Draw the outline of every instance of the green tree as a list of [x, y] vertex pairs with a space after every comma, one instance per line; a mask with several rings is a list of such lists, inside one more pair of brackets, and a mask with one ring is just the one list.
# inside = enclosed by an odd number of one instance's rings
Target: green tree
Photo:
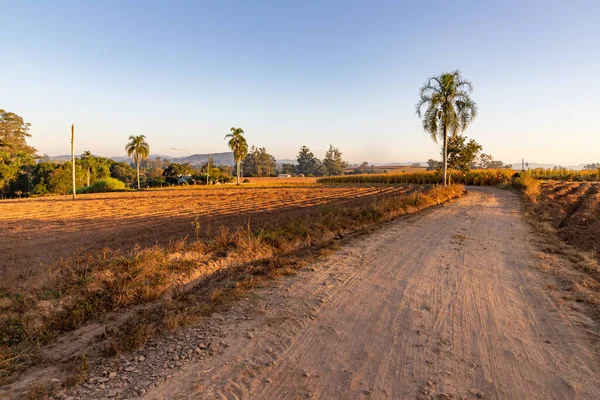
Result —
[[48, 189], [50, 193], [57, 194], [69, 194], [72, 190], [72, 164], [68, 162], [67, 163], [61, 164], [59, 168], [55, 169], [50, 175], [48, 181]]
[[314, 155], [307, 146], [302, 146], [297, 157], [297, 172], [306, 176], [315, 174], [317, 167], [320, 162]]
[[275, 174], [276, 170], [276, 161], [274, 157], [268, 153], [264, 147], [257, 148], [253, 146], [252, 147], [244, 159], [244, 171], [246, 175], [262, 177], [263, 176], [271, 176]]
[[248, 153], [248, 146], [245, 138], [243, 129], [239, 128], [232, 127], [230, 130], [231, 132], [225, 136], [225, 139], [230, 139], [228, 143], [229, 148], [232, 150], [237, 166], [236, 172], [237, 178], [237, 185], [241, 184], [240, 183], [240, 179], [241, 171], [240, 167], [241, 161], [245, 158]]
[[43, 162], [39, 162], [33, 169], [31, 176], [31, 184], [33, 188], [33, 195], [44, 195], [50, 193], [50, 177], [53, 172], [60, 167], [59, 164], [48, 161]]
[[91, 175], [92, 171], [95, 166], [95, 158], [92, 153], [88, 150], [87, 149], [80, 157], [80, 161], [83, 168], [86, 172], [86, 185], [88, 186], [90, 185]]
[[136, 165], [137, 175], [137, 185], [138, 191], [140, 188], [140, 164], [141, 160], [147, 158], [150, 153], [150, 148], [148, 144], [145, 139], [145, 135], [133, 136], [133, 135], [129, 137], [129, 141], [125, 148], [129, 157], [133, 157], [134, 161]]
[[448, 177], [448, 181], [451, 182], [451, 175], [453, 170], [458, 170], [466, 173], [470, 171], [473, 164], [479, 153], [483, 147], [472, 139], [467, 142], [467, 137], [457, 134], [450, 137], [448, 140], [447, 157], [448, 155], [448, 168], [449, 172]]
[[[136, 172], [134, 168], [128, 163], [124, 162], [115, 162], [110, 167], [110, 176], [116, 179], [120, 180], [130, 186], [134, 184], [136, 177]], [[162, 171], [161, 169], [160, 175], [162, 175]]]
[[335, 176], [343, 174], [344, 169], [347, 164], [343, 161], [342, 156], [342, 152], [338, 149], [331, 145], [327, 151], [323, 160], [323, 164], [325, 169], [325, 175]]
[[287, 174], [294, 175], [296, 172], [296, 168], [294, 164], [288, 163], [284, 163], [281, 165], [280, 172], [283, 174]]
[[193, 167], [188, 163], [182, 164], [176, 163], [172, 163], [164, 170], [163, 175], [167, 183], [177, 184], [180, 178], [185, 175], [191, 175], [194, 171]]
[[30, 124], [25, 122], [22, 117], [14, 113], [0, 109], [0, 197], [3, 197], [8, 191], [10, 183], [16, 179], [26, 166], [32, 166], [35, 162], [36, 150], [27, 144], [26, 139], [31, 136], [29, 132]]
[[460, 71], [456, 71], [449, 73], [444, 73], [439, 76], [429, 78], [420, 89], [420, 98], [416, 106], [416, 113], [422, 120], [422, 125], [425, 131], [430, 134], [436, 144], [440, 138], [443, 142], [442, 148], [443, 160], [443, 183], [447, 185], [448, 137], [464, 131], [476, 117], [478, 112], [476, 103], [469, 96], [472, 91], [472, 84], [461, 76]]

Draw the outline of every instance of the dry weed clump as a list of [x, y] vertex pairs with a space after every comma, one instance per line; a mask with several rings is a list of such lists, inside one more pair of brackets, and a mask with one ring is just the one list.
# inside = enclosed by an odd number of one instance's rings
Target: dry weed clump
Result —
[[111, 340], [111, 352], [116, 353], [140, 346], [159, 329], [174, 330], [211, 312], [265, 279], [292, 273], [306, 258], [302, 251], [330, 246], [333, 239], [369, 228], [379, 223], [441, 203], [462, 195], [465, 191], [462, 186], [419, 188], [416, 192], [406, 195], [386, 194], [354, 205], [331, 207], [315, 210], [311, 215], [292, 219], [281, 225], [267, 228], [254, 228], [249, 225], [235, 229], [223, 227], [208, 239], [201, 238], [191, 241], [179, 240], [165, 247], [157, 246], [146, 249], [136, 248], [129, 252], [105, 251], [99, 255], [66, 259], [45, 288], [36, 293], [20, 294], [6, 294], [11, 300], [5, 304], [6, 311], [0, 320], [0, 371], [24, 362], [28, 346], [46, 342], [63, 332], [72, 330], [92, 321], [99, 321], [114, 312], [144, 303], [155, 304], [139, 310], [120, 328], [106, 334]]

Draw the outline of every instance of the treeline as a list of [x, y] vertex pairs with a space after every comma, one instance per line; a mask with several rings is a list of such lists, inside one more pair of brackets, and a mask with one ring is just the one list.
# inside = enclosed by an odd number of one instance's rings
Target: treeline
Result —
[[[149, 159], [150, 147], [144, 135], [130, 136], [125, 149], [132, 162], [118, 162], [111, 159], [94, 155], [91, 151], [86, 151], [75, 159], [75, 182], [78, 193], [158, 187], [169, 185], [194, 184], [216, 184], [233, 182], [235, 175], [241, 176], [264, 177], [285, 174], [300, 176], [328, 176], [341, 175], [347, 164], [343, 161], [341, 151], [330, 145], [322, 160], [316, 157], [305, 145], [299, 151], [296, 164], [291, 163], [278, 165], [274, 157], [263, 147], [254, 147], [248, 148], [241, 128], [232, 128], [232, 133], [225, 138], [232, 138], [228, 144], [234, 153], [236, 166], [217, 165], [209, 159], [206, 163], [199, 165], [175, 163], [160, 157]], [[69, 194], [72, 190], [72, 162], [53, 162], [48, 156], [39, 157], [35, 149], [27, 144], [27, 140], [30, 136], [30, 125], [16, 114], [0, 110], [0, 197], [16, 197], [37, 196], [53, 194]]]
[[[5, 196], [14, 197], [21, 197], [29, 195], [69, 194], [72, 189], [72, 163], [66, 162], [41, 161], [24, 166], [17, 175], [5, 189]], [[147, 188], [181, 184], [188, 184], [227, 183], [233, 180], [232, 170], [231, 166], [219, 166], [211, 165], [209, 174], [208, 163], [198, 166], [187, 164], [170, 163], [165, 166], [164, 161], [140, 163], [140, 181], [141, 187]], [[116, 179], [124, 183], [124, 187], [131, 188], [136, 186], [136, 171], [133, 165], [126, 162], [116, 162], [110, 159], [93, 155], [88, 150], [75, 160], [77, 192], [90, 192], [86, 188], [97, 182], [106, 180], [110, 178]]]
[[314, 176], [331, 176], [342, 175], [347, 164], [342, 157], [342, 152], [334, 146], [330, 145], [322, 160], [315, 156], [313, 152], [306, 146], [302, 146], [296, 159], [296, 163], [283, 163], [278, 165], [275, 158], [267, 152], [264, 147], [260, 148], [252, 147], [244, 159], [242, 165], [243, 176], [257, 177], [276, 176], [279, 174], [284, 174], [313, 177]]
[[[447, 164], [448, 172], [457, 171], [466, 173], [473, 169], [512, 169], [512, 166], [499, 160], [495, 160], [491, 155], [482, 152], [483, 147], [473, 139], [467, 140], [468, 138], [464, 135], [456, 134], [448, 138], [447, 149]], [[439, 160], [429, 159], [427, 169], [431, 171], [441, 171], [443, 166], [443, 162]], [[443, 149], [441, 156], [443, 159]]]

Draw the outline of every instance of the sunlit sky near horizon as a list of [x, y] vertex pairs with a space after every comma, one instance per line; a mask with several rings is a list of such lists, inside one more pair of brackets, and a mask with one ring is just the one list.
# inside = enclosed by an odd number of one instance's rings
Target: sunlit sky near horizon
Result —
[[244, 128], [249, 144], [264, 147], [278, 159], [295, 158], [301, 145], [307, 145], [320, 158], [330, 144], [340, 148], [349, 162], [425, 161], [439, 156], [439, 148], [422, 129], [414, 108], [420, 87], [427, 77], [458, 68], [474, 85], [473, 99], [479, 104], [479, 117], [465, 133], [483, 145], [484, 151], [506, 162], [527, 161], [568, 165], [600, 161], [600, 13], [599, 1], [400, 2], [396, 1], [198, 1], [182, 2], [0, 1], [2, 46], [0, 108], [19, 114], [32, 124], [30, 144], [48, 155], [69, 154], [70, 124], [76, 125], [76, 153], [88, 150], [102, 156], [123, 156], [128, 135], [145, 134], [153, 153], [175, 156], [228, 151], [223, 137], [232, 126]]

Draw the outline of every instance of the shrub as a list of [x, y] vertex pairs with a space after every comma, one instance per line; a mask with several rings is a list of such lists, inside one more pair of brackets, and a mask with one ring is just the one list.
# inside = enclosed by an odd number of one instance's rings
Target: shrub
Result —
[[246, 178], [241, 182], [244, 183], [250, 183], [250, 180]]
[[79, 188], [76, 189], [78, 194], [107, 192], [122, 191], [127, 190], [125, 183], [117, 179], [113, 178], [107, 178], [95, 182], [91, 185]]
[[532, 177], [529, 173], [522, 173], [521, 175], [513, 180], [512, 185], [515, 188], [523, 192], [531, 201], [535, 202], [541, 192], [540, 181]]

